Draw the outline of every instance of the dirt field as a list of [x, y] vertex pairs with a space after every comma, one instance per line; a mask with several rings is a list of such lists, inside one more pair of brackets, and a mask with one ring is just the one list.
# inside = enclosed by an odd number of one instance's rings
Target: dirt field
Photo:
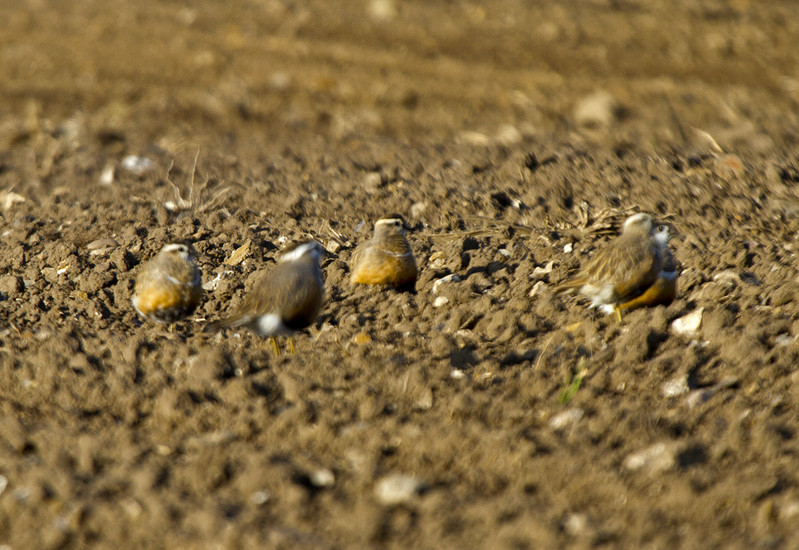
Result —
[[[796, 255], [799, 231], [799, 20], [793, 0], [474, 2], [364, 0], [359, 2], [259, 0], [233, 2], [0, 0], [0, 511], [0, 548], [565, 548], [799, 548], [799, 284]], [[682, 269], [676, 302], [627, 314], [620, 323], [551, 290], [616, 233], [623, 217], [640, 210], [670, 222], [679, 233], [671, 243]], [[202, 328], [234, 308], [288, 239], [315, 237], [333, 253], [324, 261], [327, 301], [317, 323], [296, 338], [297, 354], [275, 357], [263, 340], [245, 331], [205, 334]], [[194, 316], [169, 330], [139, 318], [129, 302], [140, 265], [173, 240], [192, 241], [208, 292]], [[421, 271], [415, 293], [348, 285], [348, 259], [378, 216], [402, 212]], [[694, 333], [675, 333], [672, 322], [689, 314], [702, 319]]]

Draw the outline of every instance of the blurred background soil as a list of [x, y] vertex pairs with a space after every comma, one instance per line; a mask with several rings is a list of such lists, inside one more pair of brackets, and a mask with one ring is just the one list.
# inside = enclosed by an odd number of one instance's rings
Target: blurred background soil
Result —
[[[0, 543], [9, 548], [631, 548], [786, 548], [799, 546], [799, 347], [799, 283], [796, 263], [799, 166], [799, 19], [794, 2], [609, 0], [546, 2], [392, 1], [96, 1], [0, 0]], [[621, 323], [587, 308], [581, 299], [552, 294], [551, 286], [580, 266], [636, 211], [648, 211], [677, 230], [672, 246], [682, 269], [675, 303], [626, 314]], [[317, 323], [297, 338], [297, 355], [273, 356], [264, 341], [244, 331], [207, 335], [201, 329], [234, 307], [288, 239], [316, 237], [331, 253], [324, 263], [328, 300]], [[136, 317], [129, 298], [140, 265], [173, 240], [190, 240], [197, 251], [207, 293], [196, 314], [170, 331]], [[397, 211], [405, 215], [421, 272], [415, 292], [348, 286], [348, 259], [378, 216]], [[687, 315], [694, 330], [674, 330]]]

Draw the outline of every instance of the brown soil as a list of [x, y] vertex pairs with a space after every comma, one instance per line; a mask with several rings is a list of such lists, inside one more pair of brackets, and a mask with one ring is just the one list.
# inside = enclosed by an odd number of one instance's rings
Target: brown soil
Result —
[[[799, 21], [793, 0], [491, 2], [369, 1], [346, 3], [330, 1], [60, 2], [3, 0], [0, 21], [0, 255], [0, 543], [12, 548], [318, 548], [799, 547], [799, 284], [795, 254], [799, 232], [799, 48]], [[672, 223], [679, 232], [672, 245], [683, 270], [675, 303], [631, 312], [619, 323], [588, 308], [577, 297], [554, 295], [550, 286], [584, 263], [631, 211], [647, 211]], [[233, 308], [286, 240], [311, 236], [334, 252], [324, 265], [328, 299], [318, 323], [297, 337], [297, 355], [273, 357], [263, 340], [247, 332], [202, 333], [203, 326]], [[165, 243], [181, 238], [194, 243], [209, 291], [194, 316], [170, 331], [138, 317], [129, 302], [137, 269]], [[377, 216], [397, 210], [406, 216], [421, 275], [414, 292], [349, 286], [347, 261]], [[676, 335], [670, 323], [703, 307], [698, 334]], [[153, 167], [133, 172], [122, 161], [131, 154], [148, 158]], [[247, 242], [243, 261], [225, 263]]]

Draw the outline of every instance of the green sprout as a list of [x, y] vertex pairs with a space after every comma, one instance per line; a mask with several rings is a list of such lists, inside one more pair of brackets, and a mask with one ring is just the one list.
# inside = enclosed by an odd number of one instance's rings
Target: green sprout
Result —
[[587, 375], [586, 361], [585, 357], [582, 356], [577, 366], [576, 372], [573, 372], [570, 378], [566, 380], [564, 388], [559, 399], [560, 404], [565, 406], [574, 396], [580, 387], [583, 379]]

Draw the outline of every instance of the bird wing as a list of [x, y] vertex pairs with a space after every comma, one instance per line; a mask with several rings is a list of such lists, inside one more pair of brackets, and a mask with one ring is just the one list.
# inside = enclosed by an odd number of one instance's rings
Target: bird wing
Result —
[[638, 293], [650, 286], [655, 282], [663, 264], [663, 253], [654, 243], [644, 242], [637, 246], [629, 247], [616, 260], [615, 272], [612, 280], [615, 294], [622, 300], [630, 296]]
[[[323, 285], [318, 283], [321, 277], [318, 273], [318, 269], [311, 259], [286, 266], [286, 269], [276, 270], [272, 282], [275, 290], [274, 297], [274, 303], [277, 308], [281, 318], [286, 325], [293, 328], [300, 328], [308, 325], [315, 319], [322, 301]], [[309, 284], [311, 275], [314, 279], [313, 284]]]
[[206, 332], [214, 331], [230, 327], [238, 327], [247, 325], [255, 319], [262, 313], [271, 312], [275, 309], [274, 304], [274, 295], [265, 290], [272, 287], [272, 279], [275, 273], [282, 267], [279, 265], [274, 271], [265, 273], [258, 281], [251, 290], [244, 298], [238, 308], [230, 314], [227, 318], [219, 320], [209, 324], [205, 329]]
[[370, 248], [371, 242], [370, 240], [361, 243], [357, 246], [350, 257], [349, 266], [351, 275], [357, 271], [366, 251]]
[[554, 291], [558, 292], [581, 287], [587, 284], [596, 285], [614, 284], [614, 291], [617, 296], [626, 296], [640, 288], [652, 285], [662, 265], [662, 256], [659, 250], [650, 240], [628, 239], [622, 237], [610, 243], [606, 248], [602, 249], [573, 277], [556, 286]]

